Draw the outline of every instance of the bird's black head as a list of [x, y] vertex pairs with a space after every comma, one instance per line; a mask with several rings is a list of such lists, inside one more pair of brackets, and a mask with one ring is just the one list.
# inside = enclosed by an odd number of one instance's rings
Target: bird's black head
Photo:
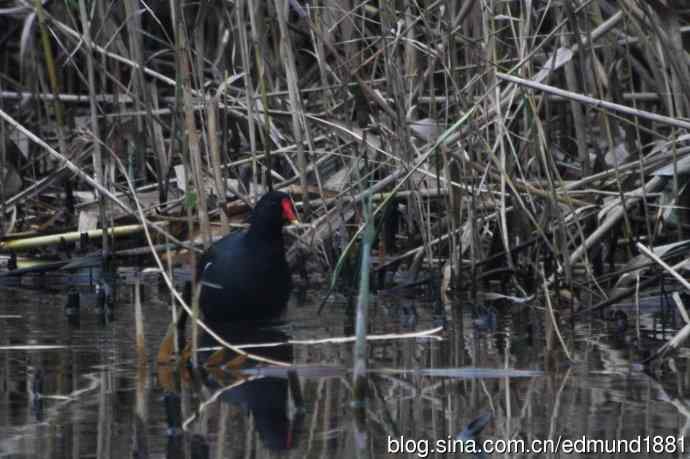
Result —
[[277, 191], [271, 191], [263, 196], [258, 202], [253, 210], [250, 220], [250, 231], [254, 232], [269, 233], [280, 233], [285, 223], [296, 223], [297, 221], [295, 210], [291, 198], [285, 193]]

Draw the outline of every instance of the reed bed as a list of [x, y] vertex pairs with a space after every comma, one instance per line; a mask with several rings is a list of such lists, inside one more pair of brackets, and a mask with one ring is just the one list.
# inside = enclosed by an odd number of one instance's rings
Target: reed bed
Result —
[[[144, 224], [150, 248], [157, 244], [171, 268], [172, 246], [190, 261], [215, 238], [242, 222], [251, 204], [267, 189], [289, 190], [297, 205], [302, 224], [291, 232], [290, 264], [304, 272], [327, 272], [331, 286], [371, 270], [373, 288], [386, 287], [400, 271], [418, 280], [421, 272], [439, 273], [447, 308], [457, 307], [451, 293], [493, 291], [518, 299], [538, 293], [547, 312], [545, 323], [558, 333], [558, 321], [606, 301], [622, 288], [633, 296], [641, 273], [662, 274], [668, 265], [683, 266], [690, 225], [687, 207], [690, 140], [689, 8], [682, 1], [602, 0], [529, 1], [332, 1], [138, 2], [38, 1], [13, 1], [0, 10], [0, 246], [8, 268], [19, 246], [35, 255], [72, 250], [62, 233], [94, 235], [81, 248], [111, 256], [142, 241], [119, 229]], [[48, 234], [57, 234], [52, 250], [30, 244]], [[579, 312], [561, 301], [564, 288], [581, 304]], [[365, 313], [368, 291], [362, 291], [357, 309]], [[359, 355], [365, 355], [364, 331], [359, 329]], [[362, 269], [352, 261], [361, 252]]]

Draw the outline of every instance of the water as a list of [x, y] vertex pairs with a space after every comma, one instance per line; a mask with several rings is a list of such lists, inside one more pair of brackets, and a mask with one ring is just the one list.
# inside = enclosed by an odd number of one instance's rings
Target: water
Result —
[[[96, 312], [94, 291], [81, 278], [51, 277], [26, 278], [18, 285], [0, 286], [0, 458], [247, 457], [312, 457], [319, 458], [382, 457], [405, 446], [410, 453], [399, 457], [447, 457], [431, 452], [434, 441], [453, 439], [475, 419], [487, 422], [478, 440], [569, 440], [640, 439], [641, 447], [684, 434], [690, 413], [685, 397], [689, 385], [684, 352], [654, 378], [629, 363], [640, 357], [633, 351], [635, 332], [630, 326], [623, 332], [613, 321], [580, 321], [574, 329], [562, 327], [561, 332], [574, 364], [568, 366], [558, 338], [554, 337], [548, 354], [540, 327], [544, 311], [514, 305], [508, 315], [506, 305], [479, 309], [479, 319], [467, 304], [440, 318], [432, 313], [433, 303], [409, 298], [424, 297], [423, 292], [379, 301], [370, 314], [371, 334], [400, 333], [430, 329], [443, 322], [445, 329], [431, 337], [370, 342], [369, 404], [360, 408], [351, 404], [352, 343], [298, 344], [251, 350], [296, 364], [294, 374], [280, 369], [250, 368], [244, 372], [215, 368], [198, 373], [183, 371], [179, 380], [169, 367], [156, 368], [154, 360], [170, 319], [169, 296], [152, 276], [142, 284], [147, 356], [143, 364], [136, 358], [131, 284], [120, 282], [112, 322]], [[245, 328], [230, 332], [237, 342], [276, 342], [352, 336], [353, 326], [342, 300], [329, 303], [320, 316], [316, 313], [325, 292], [312, 290], [292, 299], [284, 322], [257, 337]], [[68, 289], [80, 281], [82, 294], [78, 325], [68, 322], [64, 312]], [[556, 454], [551, 457], [579, 457], [585, 454]], [[612, 457], [605, 454], [591, 454], [586, 457]], [[476, 369], [503, 370], [498, 374]], [[666, 452], [657, 457], [678, 457]], [[522, 374], [511, 370], [537, 370]], [[541, 453], [521, 457], [544, 457]], [[520, 457], [512, 454], [492, 456]]]

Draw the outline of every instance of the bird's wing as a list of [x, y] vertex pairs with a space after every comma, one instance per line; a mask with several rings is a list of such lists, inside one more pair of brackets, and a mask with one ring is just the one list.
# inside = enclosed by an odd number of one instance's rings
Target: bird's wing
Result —
[[207, 272], [212, 266], [220, 261], [218, 255], [219, 252], [226, 252], [235, 250], [234, 247], [240, 245], [240, 240], [243, 234], [231, 233], [217, 241], [203, 253], [196, 263], [196, 277], [198, 280], [202, 280], [205, 272]]
[[[217, 242], [203, 254], [197, 265], [197, 276], [203, 286], [208, 288], [222, 290], [224, 285], [229, 289], [235, 291], [243, 291], [249, 278], [249, 270], [246, 265], [246, 260], [253, 260], [252, 254], [248, 254], [243, 242], [244, 234], [233, 233], [227, 236]], [[245, 260], [244, 267], [239, 260]]]

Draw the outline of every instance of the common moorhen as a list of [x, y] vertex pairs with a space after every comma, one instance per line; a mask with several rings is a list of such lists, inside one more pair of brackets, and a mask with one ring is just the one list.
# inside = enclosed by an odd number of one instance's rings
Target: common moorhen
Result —
[[[271, 320], [278, 316], [285, 308], [291, 289], [291, 279], [285, 255], [282, 227], [287, 222], [296, 222], [296, 215], [290, 196], [281, 192], [269, 192], [262, 197], [253, 210], [248, 231], [230, 234], [219, 240], [203, 253], [197, 264], [197, 277], [200, 281], [200, 292], [199, 303], [205, 323], [216, 329], [225, 324], [243, 321]], [[158, 363], [166, 363], [172, 354], [174, 333], [169, 329], [159, 348]], [[188, 314], [182, 313], [176, 325], [179, 349], [185, 348], [185, 330]], [[184, 290], [188, 302], [192, 297], [189, 283]]]
[[247, 232], [229, 234], [215, 243], [202, 255], [197, 266], [197, 277], [200, 281], [201, 290], [199, 304], [207, 324], [224, 323], [237, 321], [270, 319], [276, 317], [285, 308], [291, 288], [291, 280], [285, 253], [282, 227], [287, 222], [296, 222], [296, 217], [292, 201], [288, 195], [282, 192], [273, 191], [264, 195], [255, 206], [250, 219], [250, 226]]

